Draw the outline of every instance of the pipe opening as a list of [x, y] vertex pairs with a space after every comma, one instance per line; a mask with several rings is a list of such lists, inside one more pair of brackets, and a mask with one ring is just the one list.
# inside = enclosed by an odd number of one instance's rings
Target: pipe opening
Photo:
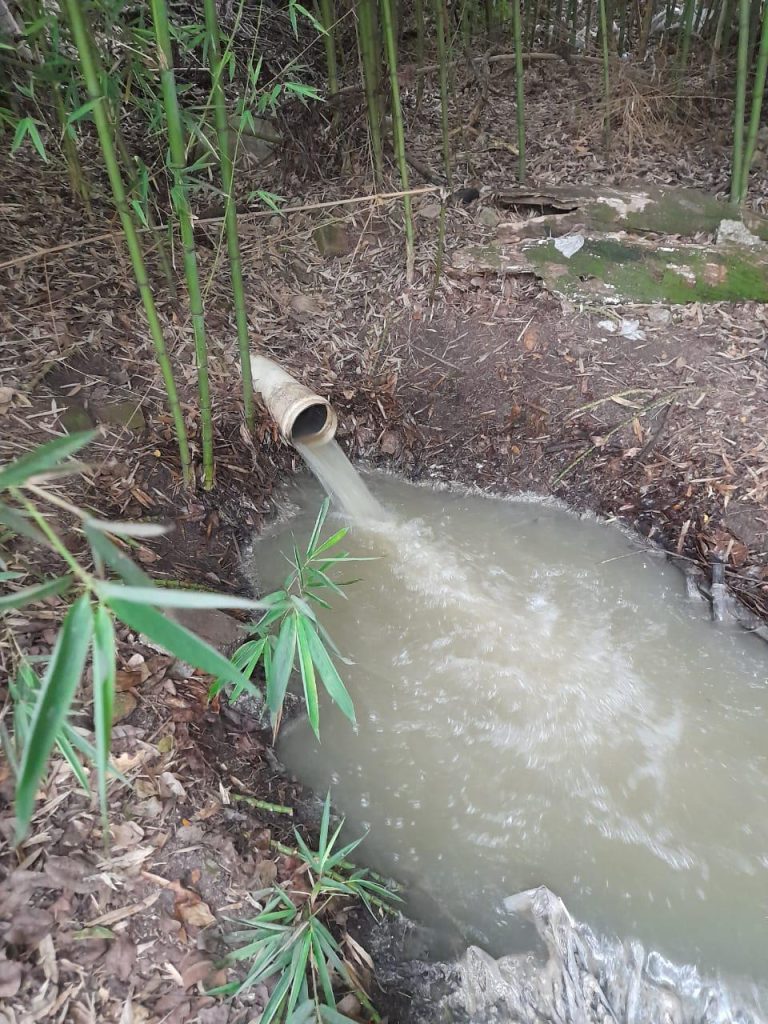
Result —
[[328, 406], [324, 403], [318, 402], [303, 409], [296, 417], [291, 427], [290, 434], [290, 441], [300, 443], [308, 441], [322, 433], [328, 421]]

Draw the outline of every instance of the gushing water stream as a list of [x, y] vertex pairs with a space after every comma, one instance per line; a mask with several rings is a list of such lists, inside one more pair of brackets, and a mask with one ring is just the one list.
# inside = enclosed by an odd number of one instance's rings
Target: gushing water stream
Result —
[[[766, 653], [761, 643], [734, 629], [714, 628], [703, 605], [690, 602], [680, 573], [617, 529], [535, 500], [501, 500], [418, 487], [382, 476], [352, 492], [325, 464], [318, 474], [333, 495], [353, 496], [353, 511], [366, 522], [346, 538], [351, 552], [377, 558], [355, 569], [362, 580], [323, 619], [340, 650], [355, 663], [340, 667], [358, 711], [356, 731], [327, 701], [321, 712], [321, 745], [299, 719], [285, 730], [279, 751], [286, 764], [321, 794], [331, 785], [335, 804], [347, 815], [350, 833], [370, 828], [363, 856], [378, 869], [415, 884], [421, 913], [458, 922], [468, 938], [499, 956], [531, 941], [519, 919], [504, 909], [505, 897], [544, 883], [597, 932], [638, 940], [680, 964], [690, 964], [737, 987], [768, 984], [768, 698]], [[294, 515], [256, 542], [253, 567], [261, 587], [269, 587], [285, 574], [281, 551], [308, 534], [321, 498], [316, 485], [305, 481], [291, 496]]]

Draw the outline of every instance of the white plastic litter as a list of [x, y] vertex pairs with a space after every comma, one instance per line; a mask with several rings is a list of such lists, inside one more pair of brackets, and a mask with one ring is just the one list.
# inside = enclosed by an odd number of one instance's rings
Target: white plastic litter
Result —
[[555, 248], [562, 254], [569, 259], [582, 248], [585, 242], [584, 236], [580, 234], [570, 234], [555, 239], [554, 244]]

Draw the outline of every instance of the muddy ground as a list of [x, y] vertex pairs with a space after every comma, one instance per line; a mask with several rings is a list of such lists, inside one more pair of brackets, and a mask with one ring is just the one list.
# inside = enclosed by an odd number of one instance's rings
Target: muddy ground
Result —
[[[723, 561], [733, 595], [762, 619], [768, 606], [768, 416], [765, 309], [750, 303], [620, 309], [574, 308], [528, 277], [469, 276], [453, 267], [450, 255], [468, 241], [485, 239], [505, 214], [484, 197], [514, 178], [514, 155], [506, 141], [514, 121], [509, 74], [502, 68], [491, 76], [488, 98], [477, 118], [471, 84], [455, 92], [457, 122], [465, 124], [457, 173], [482, 188], [480, 200], [448, 207], [444, 274], [435, 288], [437, 233], [434, 195], [417, 197], [417, 281], [406, 285], [399, 208], [389, 201], [242, 219], [252, 342], [332, 400], [340, 415], [340, 444], [361, 465], [386, 467], [413, 479], [461, 482], [501, 494], [528, 491], [558, 495], [572, 507], [618, 518], [689, 561], [706, 584], [714, 558]], [[206, 702], [207, 681], [124, 631], [121, 638], [120, 714], [115, 736], [116, 761], [134, 787], [112, 786], [112, 845], [104, 855], [97, 810], [61, 764], [54, 766], [38, 805], [32, 836], [14, 849], [8, 767], [0, 771], [5, 810], [0, 821], [5, 958], [0, 960], [0, 1020], [234, 1023], [255, 1018], [267, 992], [224, 1004], [203, 993], [223, 976], [216, 928], [248, 909], [247, 894], [277, 878], [297, 883], [297, 862], [273, 845], [292, 842], [293, 817], [253, 807], [254, 799], [300, 808], [302, 796], [276, 763], [267, 737], [247, 711]], [[301, 468], [262, 409], [252, 438], [241, 422], [234, 332], [216, 222], [197, 225], [208, 296], [217, 455], [216, 489], [184, 491], [159, 380], [128, 265], [109, 206], [97, 200], [91, 220], [73, 205], [62, 174], [23, 155], [3, 163], [0, 179], [0, 324], [0, 456], [4, 461], [67, 429], [99, 425], [86, 476], [62, 494], [107, 516], [173, 522], [171, 536], [141, 545], [136, 556], [155, 577], [237, 591], [247, 587], [239, 569], [242, 545], [271, 516], [281, 480]], [[639, 178], [721, 191], [727, 186], [728, 105], [708, 95], [662, 115], [664, 93], [627, 79], [610, 154], [603, 154], [595, 127], [599, 93], [593, 67], [558, 63], [556, 73], [535, 66], [527, 73], [532, 180], [614, 183]], [[347, 177], [317, 178], [322, 159], [305, 160], [308, 125], [298, 118], [294, 135], [263, 174], [294, 206], [369, 193], [361, 148]], [[30, 654], [49, 651], [62, 608], [55, 600], [4, 619], [0, 650], [8, 673], [17, 647]], [[197, 443], [192, 344], [183, 297], [160, 304], [191, 437]], [[414, 153], [423, 163], [438, 164], [437, 106], [430, 82], [419, 113], [411, 108]], [[32, 549], [11, 543], [6, 554], [12, 568], [33, 573], [45, 565]], [[603, 324], [638, 319], [643, 340], [629, 340]], [[335, 256], [312, 233], [332, 219]], [[755, 179], [755, 206], [766, 180]]]

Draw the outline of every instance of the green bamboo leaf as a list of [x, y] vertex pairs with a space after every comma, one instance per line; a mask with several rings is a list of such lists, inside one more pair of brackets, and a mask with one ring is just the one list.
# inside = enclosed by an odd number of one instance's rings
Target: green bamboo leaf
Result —
[[330, 800], [330, 791], [328, 791], [324, 803], [318, 843], [318, 852], [322, 857], [326, 849], [330, 822], [331, 801]]
[[53, 595], [66, 593], [72, 585], [72, 576], [63, 576], [42, 583], [27, 587], [17, 591], [0, 597], [0, 613], [13, 609], [19, 609], [27, 605]]
[[254, 610], [264, 608], [260, 601], [207, 592], [153, 587], [137, 587], [108, 582], [100, 582], [97, 586], [98, 593], [106, 600], [114, 599], [135, 604], [184, 609], [201, 609], [222, 608]]
[[55, 467], [65, 458], [88, 444], [96, 436], [97, 431], [90, 430], [58, 438], [33, 450], [0, 470], [0, 490], [23, 485], [25, 481], [31, 477], [47, 471]]
[[11, 530], [11, 531], [19, 536], [23, 536], [37, 544], [46, 545], [47, 541], [43, 534], [37, 527], [33, 526], [25, 516], [16, 510], [6, 505], [0, 503], [0, 522]]
[[349, 531], [348, 527], [343, 527], [334, 534], [318, 547], [309, 549], [308, 553], [308, 557], [313, 559], [337, 544], [346, 537]]
[[111, 521], [107, 521], [89, 518], [86, 525], [96, 531], [112, 534], [116, 536], [134, 538], [153, 538], [167, 534], [173, 529], [173, 525], [156, 523]]
[[292, 980], [285, 1011], [287, 1017], [291, 1016], [298, 1003], [303, 985], [306, 979], [306, 969], [312, 943], [312, 934], [307, 930], [301, 939], [296, 945], [289, 970]]
[[70, 125], [83, 119], [88, 114], [92, 112], [97, 103], [101, 102], [100, 98], [99, 99], [89, 100], [67, 115], [66, 123]]
[[315, 88], [302, 83], [289, 81], [283, 84], [286, 91], [291, 92], [302, 98], [307, 98], [320, 101], [321, 97]]
[[152, 580], [102, 532], [88, 521], [84, 527], [86, 536], [90, 544], [95, 562], [100, 562], [105, 564], [130, 585], [137, 587], [152, 587]]
[[144, 635], [180, 659], [215, 677], [222, 677], [228, 682], [247, 688], [251, 686], [250, 681], [218, 651], [184, 627], [172, 621], [154, 608], [112, 598], [107, 602], [118, 618], [135, 631]]
[[291, 595], [290, 602], [298, 612], [308, 618], [313, 622], [316, 622], [316, 616], [314, 612], [307, 602], [302, 598], [296, 595]]
[[319, 673], [326, 690], [345, 716], [354, 724], [356, 720], [353, 703], [343, 682], [320, 638], [310, 623], [305, 621], [304, 626], [312, 659]]
[[291, 983], [291, 976], [288, 972], [284, 972], [281, 976], [259, 1020], [261, 1024], [272, 1024], [277, 1018]]
[[29, 138], [38, 153], [44, 162], [48, 162], [48, 158], [34, 118], [26, 117], [19, 120], [11, 147], [11, 155], [15, 155], [27, 137]]
[[16, 580], [22, 577], [24, 573], [12, 571], [0, 571], [0, 582], [8, 582]]
[[303, 15], [310, 22], [317, 32], [325, 35], [326, 31], [324, 27], [311, 12], [300, 3], [293, 3], [292, 5], [293, 9]]
[[303, 685], [308, 718], [313, 731], [319, 740], [319, 713], [317, 689], [313, 660], [306, 630], [312, 628], [303, 615], [296, 615], [296, 626], [299, 655], [299, 661]]
[[321, 1004], [319, 1008], [320, 1016], [322, 1020], [326, 1024], [354, 1024], [353, 1019], [342, 1014], [333, 1007], [327, 1005]]
[[82, 764], [76, 755], [72, 745], [68, 737], [63, 734], [58, 737], [56, 744], [57, 747], [68, 763], [79, 784], [85, 793], [90, 794], [90, 787], [87, 775]]
[[307, 558], [308, 558], [319, 538], [322, 529], [328, 515], [328, 512], [331, 507], [331, 498], [324, 498], [314, 523], [306, 548]]
[[326, 957], [319, 937], [316, 932], [316, 919], [313, 919], [311, 923], [314, 960], [326, 1003], [334, 1003], [333, 988], [326, 961]]
[[291, 1015], [286, 1019], [285, 1024], [306, 1024], [313, 1018], [315, 1010], [315, 1003], [313, 999], [307, 999], [298, 1005]]
[[136, 199], [131, 199], [130, 204], [137, 218], [145, 229], [149, 228], [148, 220], [142, 203]]
[[68, 611], [59, 633], [44, 677], [40, 686], [20, 766], [17, 783], [15, 808], [17, 823], [16, 831], [19, 841], [25, 834], [33, 813], [37, 788], [44, 775], [51, 751], [60, 733], [82, 676], [93, 627], [93, 615], [88, 596], [83, 594]]
[[257, 189], [247, 195], [246, 200], [249, 202], [256, 198], [263, 202], [266, 206], [274, 211], [277, 215], [284, 216], [278, 204], [285, 201], [283, 197], [262, 189]]
[[116, 674], [116, 647], [113, 621], [111, 615], [101, 603], [96, 609], [94, 621], [92, 665], [93, 669], [93, 708], [99, 800], [101, 809], [103, 828], [107, 829], [107, 780], [110, 755]]
[[273, 717], [277, 716], [282, 706], [289, 679], [294, 665], [297, 632], [296, 617], [293, 613], [286, 616], [281, 627], [270, 671], [267, 676], [267, 705]]

